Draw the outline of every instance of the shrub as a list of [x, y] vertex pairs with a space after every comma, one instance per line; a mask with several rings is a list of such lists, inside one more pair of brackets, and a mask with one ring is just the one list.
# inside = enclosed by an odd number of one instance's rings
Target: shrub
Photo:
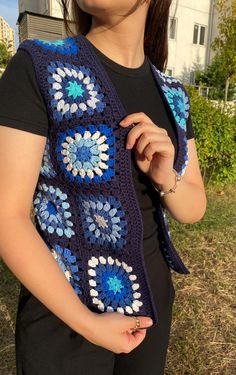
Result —
[[221, 187], [227, 184], [236, 182], [236, 150], [235, 143], [236, 115], [232, 116], [229, 116], [218, 107], [198, 94], [197, 90], [191, 86], [187, 86], [186, 88], [190, 96], [191, 116], [195, 134], [195, 138], [199, 161], [204, 182], [207, 186], [210, 182]]

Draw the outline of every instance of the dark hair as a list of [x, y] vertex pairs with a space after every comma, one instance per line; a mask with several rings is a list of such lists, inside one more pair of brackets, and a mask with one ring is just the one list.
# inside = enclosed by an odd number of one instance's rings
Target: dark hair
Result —
[[[168, 32], [169, 10], [172, 0], [150, 0], [150, 3], [146, 19], [144, 39], [144, 53], [149, 57], [152, 62], [159, 70], [164, 71], [166, 67], [168, 55]], [[63, 12], [64, 24], [66, 34], [71, 36], [81, 34], [85, 35], [89, 32], [92, 22], [92, 15], [85, 12], [79, 7], [76, 0], [61, 0]], [[134, 7], [131, 10], [131, 12], [135, 11], [145, 0], [137, 0]], [[70, 24], [74, 25], [74, 33], [71, 29]], [[71, 4], [71, 8], [69, 13], [69, 1]]]

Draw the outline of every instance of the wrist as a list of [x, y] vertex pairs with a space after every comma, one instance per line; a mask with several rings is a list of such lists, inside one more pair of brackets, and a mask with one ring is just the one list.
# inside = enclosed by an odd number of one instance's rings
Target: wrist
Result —
[[160, 196], [163, 196], [167, 194], [175, 191], [180, 180], [181, 180], [181, 176], [179, 175], [175, 169], [172, 169], [171, 173], [165, 175], [165, 180], [164, 178], [161, 182], [159, 181], [158, 183], [154, 181], [152, 181], [152, 183], [155, 189], [159, 192]]
[[83, 312], [81, 311], [78, 313], [79, 319], [77, 326], [77, 332], [86, 338], [87, 337], [89, 337], [92, 331], [95, 330], [96, 318], [96, 314], [94, 313], [88, 308], [84, 305], [83, 308]]
[[173, 170], [172, 169], [169, 173], [164, 175], [162, 179], [160, 179], [157, 181], [154, 180], [152, 181], [153, 183], [158, 189], [163, 190], [168, 190], [172, 187], [174, 186], [175, 180], [175, 174]]

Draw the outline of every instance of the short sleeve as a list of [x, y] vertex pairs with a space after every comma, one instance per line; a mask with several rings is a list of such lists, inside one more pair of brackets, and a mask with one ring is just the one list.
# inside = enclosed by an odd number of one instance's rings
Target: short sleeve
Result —
[[[189, 114], [186, 125], [186, 131], [187, 139], [195, 138], [195, 133], [193, 127], [191, 112], [191, 105], [190, 105]], [[185, 86], [181, 83], [182, 87], [183, 91], [184, 89], [185, 94], [188, 98], [188, 103], [190, 104], [190, 97], [188, 91], [187, 91]]]
[[0, 125], [16, 128], [47, 137], [48, 133], [48, 115], [45, 103], [39, 89], [32, 60], [29, 54], [25, 51], [21, 50], [17, 50], [10, 60], [0, 80]]
[[192, 122], [191, 113], [188, 118], [186, 126], [187, 132], [187, 139], [195, 138], [195, 135]]

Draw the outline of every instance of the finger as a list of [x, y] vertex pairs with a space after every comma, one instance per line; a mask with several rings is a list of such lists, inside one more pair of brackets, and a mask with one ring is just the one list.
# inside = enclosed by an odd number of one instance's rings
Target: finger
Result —
[[138, 140], [135, 147], [136, 151], [140, 154], [143, 154], [144, 150], [149, 143], [154, 142], [168, 142], [168, 135], [162, 134], [157, 134], [157, 132], [146, 132], [142, 134]]
[[129, 132], [127, 136], [126, 143], [126, 147], [128, 148], [132, 148], [138, 138], [145, 132], [154, 132], [157, 134], [161, 134], [163, 133], [162, 128], [159, 128], [156, 124], [144, 122], [140, 122], [139, 124], [132, 128]]
[[132, 123], [137, 123], [141, 121], [150, 122], [152, 122], [151, 118], [147, 116], [144, 112], [137, 112], [127, 115], [120, 123], [120, 125], [125, 127], [128, 126]]
[[[124, 324], [125, 331], [129, 330], [134, 328], [136, 323], [136, 316], [130, 316], [132, 317], [124, 316], [125, 318], [125, 326]], [[152, 319], [148, 317], [144, 316], [137, 316], [140, 322], [140, 327], [146, 328], [151, 326], [153, 323]]]
[[151, 142], [153, 143], [149, 143], [144, 150], [143, 153], [145, 156], [149, 161], [152, 160], [154, 154], [158, 152], [160, 155], [161, 153], [163, 157], [169, 157], [174, 155], [174, 147], [172, 143], [168, 142]]
[[129, 344], [131, 347], [133, 349], [139, 345], [144, 339], [146, 335], [146, 329], [144, 330], [138, 330], [132, 334], [130, 335], [129, 336]]
[[149, 132], [158, 134], [159, 135], [164, 135], [168, 136], [168, 132], [163, 128], [157, 126], [156, 124], [152, 123], [140, 122], [140, 123], [130, 130], [127, 136], [127, 144], [129, 145], [128, 148], [132, 148], [136, 141], [141, 135], [143, 133], [149, 133]]

